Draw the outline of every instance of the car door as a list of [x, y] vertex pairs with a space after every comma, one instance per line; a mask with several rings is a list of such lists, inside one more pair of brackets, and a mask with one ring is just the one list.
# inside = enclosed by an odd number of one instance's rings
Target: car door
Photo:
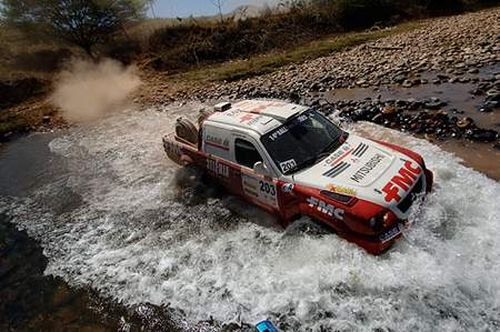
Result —
[[238, 176], [241, 180], [241, 194], [244, 198], [269, 211], [275, 212], [279, 211], [278, 186], [277, 178], [273, 175], [271, 170], [269, 175], [264, 175], [258, 174], [253, 170], [255, 163], [260, 161], [269, 166], [269, 161], [265, 159], [265, 155], [255, 140], [249, 137], [244, 137], [239, 135], [234, 137], [233, 143], [234, 145], [234, 162], [240, 166], [240, 170]]

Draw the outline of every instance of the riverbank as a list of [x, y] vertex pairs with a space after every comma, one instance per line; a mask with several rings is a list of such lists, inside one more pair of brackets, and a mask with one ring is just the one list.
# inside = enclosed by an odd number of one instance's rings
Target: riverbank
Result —
[[[500, 29], [497, 23], [500, 18], [500, 7], [484, 11], [405, 24], [392, 28], [337, 37], [287, 53], [241, 62], [231, 62], [185, 73], [171, 75], [152, 70], [146, 66], [140, 67], [139, 73], [143, 83], [133, 99], [138, 108], [144, 109], [174, 102], [183, 103], [190, 100], [233, 100], [249, 98], [278, 98], [315, 106], [327, 113], [337, 112], [346, 121], [367, 121], [403, 131], [408, 131], [437, 144], [461, 157], [465, 163], [496, 180], [500, 180], [500, 170], [492, 165], [497, 164], [500, 156], [498, 132], [500, 128]], [[46, 131], [67, 127], [65, 121], [46, 99], [31, 101], [7, 111], [4, 115], [16, 114], [5, 123], [20, 123], [24, 131]], [[307, 55], [307, 49], [315, 46], [330, 54], [316, 59], [303, 61], [297, 54]], [[279, 68], [282, 58], [300, 62]], [[220, 77], [247, 76], [252, 77], [221, 82]], [[8, 131], [3, 140], [9, 140], [13, 135]]]
[[391, 128], [413, 133], [434, 142], [464, 159], [465, 163], [495, 179], [500, 179], [500, 171], [494, 165], [498, 163], [500, 155], [499, 131], [500, 125], [500, 27], [497, 23], [500, 19], [500, 7], [484, 11], [423, 21], [405, 30], [376, 40], [335, 52], [327, 56], [280, 68], [271, 73], [245, 79], [221, 82], [211, 79], [209, 74], [205, 80], [188, 81], [147, 71], [143, 72], [144, 84], [138, 98], [141, 103], [147, 105], [189, 100], [232, 100], [250, 98], [279, 98], [316, 106], [326, 113], [336, 112], [347, 121], [369, 121]]

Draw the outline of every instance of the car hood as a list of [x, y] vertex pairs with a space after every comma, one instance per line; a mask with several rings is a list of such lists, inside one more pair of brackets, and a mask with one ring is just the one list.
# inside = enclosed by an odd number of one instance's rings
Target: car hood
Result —
[[[421, 169], [417, 162], [406, 155], [373, 141], [351, 134], [348, 139], [334, 152], [330, 156], [308, 169], [294, 175], [293, 180], [298, 184], [357, 197], [391, 209], [400, 217], [406, 217], [397, 208], [398, 201], [393, 200], [388, 202], [384, 193], [383, 189], [400, 171], [404, 167], [406, 162], [410, 161], [413, 167]], [[407, 191], [402, 190], [400, 193], [402, 198], [406, 196], [413, 186], [412, 184]]]

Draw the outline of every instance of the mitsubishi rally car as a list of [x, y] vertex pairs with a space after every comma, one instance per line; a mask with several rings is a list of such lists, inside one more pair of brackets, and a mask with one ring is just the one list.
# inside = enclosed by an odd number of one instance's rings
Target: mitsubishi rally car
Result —
[[400, 236], [406, 226], [411, 207], [415, 198], [430, 191], [433, 183], [433, 175], [420, 155], [410, 150], [390, 143], [363, 138], [344, 131], [322, 114], [307, 107], [280, 101], [247, 100], [232, 104], [224, 103], [215, 106], [214, 111], [202, 113], [199, 120], [199, 129], [187, 120], [179, 119], [175, 132], [163, 137], [163, 144], [168, 157], [180, 165], [190, 165], [202, 170], [226, 189], [229, 193], [239, 196], [276, 216], [285, 228], [300, 216], [308, 216], [347, 240], [355, 243], [373, 254], [380, 254], [389, 248]]

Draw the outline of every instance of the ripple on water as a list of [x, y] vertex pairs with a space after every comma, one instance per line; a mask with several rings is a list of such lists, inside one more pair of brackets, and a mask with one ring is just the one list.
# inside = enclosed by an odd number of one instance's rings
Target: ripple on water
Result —
[[[46, 273], [60, 276], [74, 285], [88, 285], [127, 304], [146, 302], [169, 305], [183, 310], [188, 320], [197, 321], [211, 317], [226, 321], [238, 316], [249, 323], [272, 316], [284, 329], [301, 331], [334, 328], [338, 330], [371, 330], [377, 328], [397, 330], [494, 330], [500, 328], [500, 217], [498, 201], [500, 185], [477, 172], [462, 166], [458, 159], [427, 142], [371, 124], [355, 124], [351, 129], [359, 133], [405, 145], [421, 153], [436, 176], [436, 189], [411, 217], [414, 225], [393, 250], [381, 257], [374, 257], [333, 235], [318, 237], [288, 235], [271, 227], [263, 227], [260, 214], [249, 213], [244, 217], [230, 213], [231, 199], [209, 197], [199, 204], [187, 206], [176, 198], [172, 182], [179, 172], [163, 155], [160, 135], [172, 127], [172, 119], [193, 105], [182, 108], [166, 108], [161, 112], [150, 110], [144, 112], [114, 115], [95, 126], [76, 128], [48, 143], [51, 152], [64, 166], [53, 180], [22, 197], [4, 197], [0, 199], [0, 212], [5, 211], [14, 218], [14, 222], [41, 241], [49, 261]], [[54, 208], [50, 202], [62, 198], [77, 202], [64, 209]]]

